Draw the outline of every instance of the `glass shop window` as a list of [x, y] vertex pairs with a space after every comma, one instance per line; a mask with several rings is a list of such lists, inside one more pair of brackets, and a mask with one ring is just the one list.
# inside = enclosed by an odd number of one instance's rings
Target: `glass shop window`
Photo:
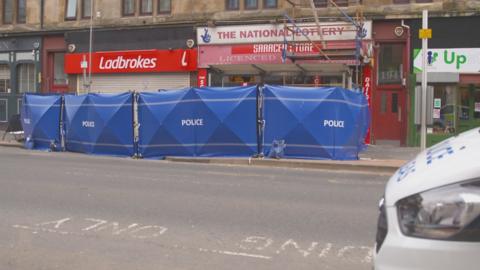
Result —
[[454, 86], [436, 85], [434, 89], [433, 124], [433, 132], [437, 134], [444, 133], [450, 134], [455, 133], [456, 119], [455, 115], [457, 110], [456, 101], [456, 95], [457, 91]]
[[18, 91], [19, 93], [30, 92], [34, 92], [35, 90], [35, 65], [32, 63], [26, 63], [24, 64], [19, 64], [17, 67], [17, 73]]
[[10, 69], [9, 65], [5, 64], [0, 64], [0, 93], [6, 93], [10, 92]]

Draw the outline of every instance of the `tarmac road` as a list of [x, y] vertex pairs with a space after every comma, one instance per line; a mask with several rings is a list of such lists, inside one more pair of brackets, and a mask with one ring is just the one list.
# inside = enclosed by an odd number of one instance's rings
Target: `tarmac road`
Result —
[[47, 153], [0, 146], [0, 269], [143, 269], [367, 269], [371, 269], [378, 200], [382, 195], [388, 176], [379, 174], [297, 169], [178, 163], [162, 161], [90, 156], [68, 153]]

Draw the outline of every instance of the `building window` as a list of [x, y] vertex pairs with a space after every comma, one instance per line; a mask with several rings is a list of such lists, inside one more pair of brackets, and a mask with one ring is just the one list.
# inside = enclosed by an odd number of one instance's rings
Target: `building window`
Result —
[[393, 0], [393, 3], [396, 4], [409, 4], [410, 2], [410, 0]]
[[314, 3], [315, 7], [320, 8], [327, 7], [328, 1], [329, 0], [314, 0]]
[[3, 23], [5, 24], [9, 24], [13, 23], [13, 18], [14, 4], [14, 0], [4, 0], [3, 9]]
[[258, 1], [256, 0], [245, 0], [245, 9], [257, 9], [258, 7]]
[[416, 0], [416, 3], [430, 3], [433, 1], [431, 0]]
[[8, 93], [10, 88], [10, 68], [8, 64], [0, 64], [0, 93]]
[[[324, 8], [328, 6], [335, 6], [327, 0], [314, 0], [314, 3], [315, 7], [320, 8]], [[349, 0], [335, 0], [333, 1], [337, 6], [341, 7], [344, 7], [349, 6]], [[361, 3], [361, 2], [362, 1], [358, 2]]]
[[264, 0], [263, 6], [265, 7], [263, 8], [277, 8], [277, 0]]
[[75, 20], [77, 16], [77, 0], [67, 0], [66, 9], [66, 13], [65, 18], [68, 20]]
[[17, 3], [17, 23], [26, 23], [26, 0], [18, 0]]
[[123, 16], [133, 16], [135, 13], [135, 0], [123, 0], [122, 5], [122, 12]]
[[89, 18], [91, 17], [92, 7], [92, 0], [82, 0], [82, 18]]
[[61, 52], [63, 53], [54, 53], [54, 78], [53, 82], [54, 86], [64, 86], [68, 84], [67, 75], [64, 70], [64, 59], [65, 53]]
[[141, 0], [140, 2], [140, 6], [141, 14], [144, 15], [152, 14], [153, 12], [153, 4], [152, 0]]
[[158, 7], [158, 13], [162, 14], [171, 13], [171, 0], [159, 0]]
[[0, 122], [7, 122], [8, 106], [7, 99], [0, 99]]
[[378, 84], [401, 84], [403, 76], [403, 44], [380, 44], [380, 50], [378, 58], [378, 70], [379, 68], [378, 77]]
[[226, 9], [229, 10], [238, 10], [239, 8], [239, 0], [226, 0]]
[[35, 65], [32, 63], [25, 63], [23, 64], [19, 64], [17, 67], [17, 71], [18, 93], [33, 92], [35, 91]]

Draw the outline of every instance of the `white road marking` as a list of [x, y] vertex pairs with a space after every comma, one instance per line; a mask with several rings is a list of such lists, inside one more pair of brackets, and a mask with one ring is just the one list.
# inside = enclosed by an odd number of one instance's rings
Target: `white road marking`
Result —
[[315, 249], [318, 244], [318, 242], [312, 242], [309, 248], [305, 250], [304, 249], [300, 249], [299, 245], [293, 239], [289, 239], [281, 246], [279, 250], [276, 251], [277, 254], [280, 254], [281, 252], [286, 250], [286, 247], [291, 246], [297, 250], [305, 257], [309, 256], [314, 249]]
[[253, 248], [260, 251], [265, 249], [270, 246], [273, 242], [273, 240], [272, 239], [260, 236], [250, 236], [241, 241], [243, 242], [241, 243], [245, 243], [249, 245], [252, 244], [260, 244], [260, 246], [250, 248], [242, 244], [239, 245], [240, 248], [245, 250], [249, 250]]
[[71, 220], [71, 218], [64, 218], [59, 220], [49, 221], [45, 222], [36, 224], [38, 226], [42, 226], [51, 224], [55, 224], [54, 228], [57, 229], [63, 224], [66, 222]]
[[85, 218], [86, 222], [87, 221], [97, 222], [95, 224], [90, 226], [83, 229], [81, 230], [84, 231], [88, 231], [96, 228], [101, 225], [105, 224], [109, 221], [105, 220], [90, 218]]

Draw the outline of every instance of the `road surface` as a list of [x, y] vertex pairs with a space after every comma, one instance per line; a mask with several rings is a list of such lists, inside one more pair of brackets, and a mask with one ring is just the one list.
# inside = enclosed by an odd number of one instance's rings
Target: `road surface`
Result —
[[224, 166], [93, 156], [69, 153], [51, 153], [0, 147], [0, 269], [119, 269], [188, 269], [371, 269], [378, 200], [381, 196], [388, 176], [375, 174], [313, 170], [236, 166]]

